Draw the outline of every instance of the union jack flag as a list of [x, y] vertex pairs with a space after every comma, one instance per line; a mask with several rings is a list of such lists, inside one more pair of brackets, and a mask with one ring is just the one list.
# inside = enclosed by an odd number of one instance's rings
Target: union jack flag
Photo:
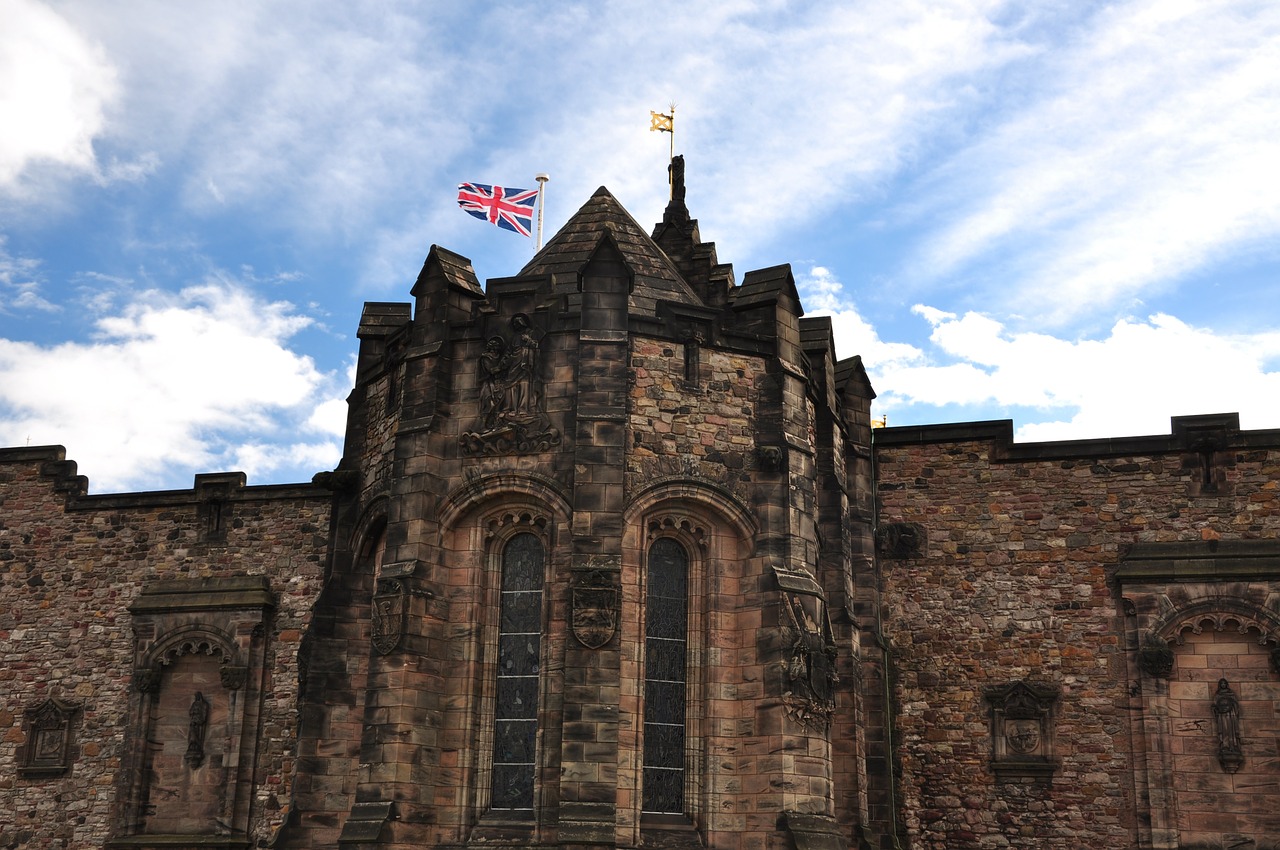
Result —
[[471, 215], [503, 228], [527, 237], [531, 235], [532, 222], [538, 191], [467, 182], [459, 184], [458, 203], [463, 210]]

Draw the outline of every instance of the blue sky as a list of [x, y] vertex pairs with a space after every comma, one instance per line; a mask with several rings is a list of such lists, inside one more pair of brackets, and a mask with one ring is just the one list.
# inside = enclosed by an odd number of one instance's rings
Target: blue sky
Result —
[[249, 2], [199, 3], [0, 0], [0, 445], [64, 444], [95, 492], [190, 487], [193, 473], [241, 469], [253, 484], [304, 480], [337, 463], [361, 303], [404, 300], [433, 242], [472, 258], [481, 279], [515, 274], [532, 253], [532, 242], [464, 215], [454, 201], [460, 180], [533, 188], [535, 172], [547, 171], [546, 230], [550, 234], [603, 184], [647, 227], [659, 219], [666, 199], [667, 136], [648, 132], [648, 111], [676, 103], [676, 150], [687, 157], [688, 207], [740, 279], [750, 269], [790, 262], [809, 313], [833, 314], [840, 356], [862, 354], [879, 396], [874, 413], [897, 425], [1012, 417], [1020, 441], [1167, 433], [1171, 415], [1239, 411], [1244, 428], [1280, 428], [1280, 5], [1273, 2], [1001, 2], [982, 0], [472, 3]]

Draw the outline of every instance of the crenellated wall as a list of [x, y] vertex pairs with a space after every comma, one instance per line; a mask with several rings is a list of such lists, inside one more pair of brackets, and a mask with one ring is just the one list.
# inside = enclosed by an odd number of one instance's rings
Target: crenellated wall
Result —
[[[1152, 627], [1137, 620], [1185, 604], [1190, 587], [1209, 602], [1197, 613], [1239, 627], [1239, 607], [1250, 596], [1269, 597], [1216, 564], [1214, 553], [1252, 545], [1248, 578], [1280, 594], [1280, 432], [1240, 432], [1235, 416], [1175, 418], [1170, 437], [1013, 445], [1008, 423], [887, 429], [875, 432], [887, 637], [892, 642], [903, 814], [913, 848], [1004, 846], [1035, 848], [1233, 846], [1259, 847], [1276, 835], [1276, 823], [1258, 817], [1280, 804], [1280, 764], [1274, 759], [1274, 702], [1254, 703], [1242, 718], [1243, 735], [1255, 770], [1243, 810], [1221, 798], [1216, 818], [1187, 796], [1184, 718], [1197, 718], [1201, 753], [1214, 750], [1209, 686], [1171, 685], [1227, 678], [1255, 698], [1280, 679], [1271, 664], [1254, 663], [1277, 644], [1274, 620], [1253, 629], [1257, 653], [1237, 662], [1239, 637], [1208, 648], [1198, 639], [1172, 655], [1162, 676], [1143, 674], [1137, 656]], [[1003, 689], [1021, 681], [1046, 688], [1049, 717], [1041, 730], [1034, 707], [1005, 709]], [[1232, 777], [1206, 759], [1200, 789], [1232, 787]], [[1176, 564], [1160, 576], [1134, 569], [1138, 551]], [[1147, 764], [1149, 752], [1175, 754], [1164, 774]], [[1158, 705], [1148, 703], [1158, 692], [1174, 695]], [[1188, 628], [1202, 628], [1191, 611]], [[1177, 643], [1172, 630], [1159, 637]]]
[[[0, 844], [17, 847], [100, 847], [107, 838], [171, 830], [204, 787], [214, 789], [207, 824], [229, 811], [245, 840], [268, 840], [281, 825], [291, 801], [297, 742], [298, 647], [322, 583], [329, 522], [329, 493], [311, 486], [245, 487], [242, 475], [198, 476], [194, 490], [93, 496], [59, 447], [0, 450], [0, 783]], [[220, 654], [209, 678], [173, 638], [175, 628], [195, 636], [225, 616], [213, 610], [192, 610], [148, 632], [132, 609], [148, 590], [169, 584], [181, 594], [199, 584], [208, 590], [237, 583], [235, 576], [259, 578], [253, 601], [231, 600], [256, 609], [260, 631], [227, 638], [256, 654], [255, 679], [235, 680], [229, 690], [219, 678]], [[187, 710], [197, 689], [208, 691], [215, 721], [226, 719], [229, 694], [236, 689], [242, 717], [247, 704], [253, 727], [234, 756], [226, 752], [228, 737], [217, 725], [202, 742], [210, 752], [185, 787], [149, 781], [164, 772], [148, 748], [187, 747], [185, 718], [180, 729], [153, 728], [143, 736], [143, 701], [138, 659], [143, 642], [170, 639], [176, 648], [155, 667], [156, 698]], [[249, 761], [240, 799], [223, 800], [221, 788], [234, 760]], [[63, 758], [48, 749], [58, 743], [58, 719], [66, 720]], [[196, 639], [191, 650], [211, 659], [216, 650]], [[45, 737], [46, 759], [33, 750], [37, 731]], [[45, 707], [46, 730], [30, 712]], [[236, 657], [233, 666], [248, 666], [247, 658]]]

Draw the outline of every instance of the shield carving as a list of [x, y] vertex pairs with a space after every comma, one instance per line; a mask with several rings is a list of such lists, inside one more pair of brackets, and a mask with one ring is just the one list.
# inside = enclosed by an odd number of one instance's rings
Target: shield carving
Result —
[[372, 600], [371, 629], [371, 640], [374, 648], [380, 655], [387, 655], [398, 647], [403, 636], [406, 610], [406, 589], [403, 582], [392, 579], [381, 579]]
[[612, 586], [606, 574], [594, 571], [572, 590], [572, 627], [574, 635], [579, 642], [591, 649], [601, 648], [611, 640], [617, 628], [619, 601], [619, 590]]

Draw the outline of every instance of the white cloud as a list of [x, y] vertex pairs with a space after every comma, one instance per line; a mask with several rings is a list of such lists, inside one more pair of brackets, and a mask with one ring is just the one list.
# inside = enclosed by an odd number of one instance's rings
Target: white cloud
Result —
[[99, 48], [90, 42], [61, 15], [34, 0], [0, 0], [0, 103], [0, 191], [21, 192], [20, 176], [32, 164], [53, 164], [78, 172], [94, 172], [96, 166], [92, 140], [103, 130], [105, 110], [117, 92], [115, 72]]
[[[435, 174], [448, 157], [466, 148], [468, 118], [442, 101], [460, 95], [459, 74], [467, 72], [443, 28], [455, 12], [441, 8], [424, 12], [395, 4], [298, 2], [190, 4], [134, 0], [127, 14], [99, 3], [69, 0], [66, 14], [99, 38], [118, 67], [123, 90], [119, 107], [111, 112], [110, 138], [128, 164], [122, 176], [148, 174], [161, 162], [182, 170], [181, 200], [188, 210], [213, 215], [228, 207], [268, 212], [279, 222], [319, 239], [350, 234], [375, 219], [390, 195], [402, 198]], [[475, 109], [488, 102], [477, 96]]]
[[[553, 227], [604, 182], [643, 220], [657, 217], [663, 205], [666, 138], [645, 132], [648, 110], [678, 101], [677, 148], [690, 156], [690, 205], [721, 242], [723, 256], [754, 263], [748, 252], [862, 194], [876, 192], [973, 98], [973, 81], [1027, 53], [1017, 33], [992, 22], [1005, 4], [999, 0], [866, 0], [850, 6], [743, 0], [702, 4], [622, 2], [603, 16], [590, 4], [419, 9], [399, 4], [228, 3], [211, 6], [135, 0], [127, 13], [89, 0], [66, 0], [61, 11], [103, 46], [118, 71], [122, 92], [105, 128], [111, 155], [102, 179], [142, 179], [161, 168], [183, 175], [185, 208], [213, 216], [238, 207], [264, 211], [305, 239], [346, 238], [375, 226], [378, 236], [359, 245], [375, 284], [404, 283], [402, 269], [459, 226], [449, 190], [461, 178], [523, 186], [537, 170], [554, 174], [548, 222]], [[498, 250], [516, 265], [528, 254], [511, 240]], [[494, 91], [519, 91], [517, 98], [493, 96]]]
[[1009, 333], [1001, 323], [976, 312], [961, 316], [927, 307], [915, 308], [932, 326], [927, 363], [866, 361], [875, 386], [885, 388], [876, 404], [882, 413], [914, 403], [933, 406], [994, 404], [1008, 408], [1037, 408], [1044, 413], [1044, 422], [1017, 423], [1019, 440], [1073, 439], [1168, 432], [1170, 416], [1239, 411], [1244, 428], [1275, 427], [1280, 421], [1280, 371], [1267, 369], [1280, 355], [1280, 332], [1225, 336], [1160, 313], [1143, 321], [1119, 320], [1104, 339], [1067, 340], [1040, 333]]
[[991, 276], [977, 290], [986, 301], [1061, 323], [1088, 311], [1128, 304], [1221, 257], [1226, 251], [1262, 247], [1280, 232], [1280, 60], [1280, 5], [1243, 2], [1172, 3], [1161, 0], [1139, 0], [1102, 7], [1072, 39], [1020, 69], [1033, 83], [1030, 94], [987, 123], [992, 127], [917, 188], [928, 199], [916, 210], [940, 214], [946, 222], [915, 263], [915, 274], [931, 280], [960, 273], [976, 262], [999, 263], [1005, 273]]
[[[1057, 440], [1168, 433], [1170, 416], [1238, 411], [1244, 428], [1280, 427], [1280, 331], [1224, 335], [1165, 314], [1152, 315], [1145, 321], [1126, 319], [1116, 322], [1103, 339], [1068, 339], [1041, 332], [1013, 332], [992, 316], [972, 311], [961, 315], [923, 304], [911, 308], [931, 327], [927, 347], [884, 341], [874, 326], [861, 315], [840, 281], [824, 266], [795, 274], [801, 301], [816, 308], [805, 315], [830, 315], [839, 357], [860, 354], [877, 393], [875, 413], [897, 424], [955, 421], [955, 409], [1012, 410], [1019, 441]], [[1025, 422], [1034, 413], [1039, 421]]]
[[[97, 490], [113, 490], [162, 479], [177, 487], [173, 476], [224, 464], [240, 456], [241, 446], [279, 443], [281, 456], [330, 468], [341, 452], [328, 434], [313, 443], [297, 441], [297, 428], [311, 415], [316, 398], [335, 393], [334, 377], [317, 371], [311, 359], [288, 348], [289, 339], [312, 322], [285, 302], [263, 300], [224, 276], [171, 294], [154, 291], [138, 294], [119, 313], [98, 319], [96, 338], [90, 343], [67, 342], [51, 347], [0, 339], [0, 444], [63, 444]], [[271, 452], [261, 447], [255, 456], [263, 468], [276, 469], [264, 460]]]
[[797, 290], [806, 309], [805, 317], [830, 316], [837, 357], [862, 356], [865, 368], [875, 367], [880, 373], [889, 372], [925, 362], [925, 352], [914, 345], [885, 341], [871, 324], [860, 313], [855, 304], [845, 293], [845, 288], [829, 269], [821, 266], [812, 266], [809, 271], [796, 273]]
[[340, 437], [345, 434], [348, 409], [348, 404], [345, 397], [327, 399], [318, 404], [307, 419], [306, 426], [311, 430]]
[[327, 440], [323, 442], [282, 444], [248, 443], [236, 447], [231, 453], [235, 469], [244, 471], [251, 483], [255, 477], [267, 476], [286, 468], [296, 468], [309, 469], [318, 472], [333, 469], [341, 455], [342, 449], [339, 441]]

